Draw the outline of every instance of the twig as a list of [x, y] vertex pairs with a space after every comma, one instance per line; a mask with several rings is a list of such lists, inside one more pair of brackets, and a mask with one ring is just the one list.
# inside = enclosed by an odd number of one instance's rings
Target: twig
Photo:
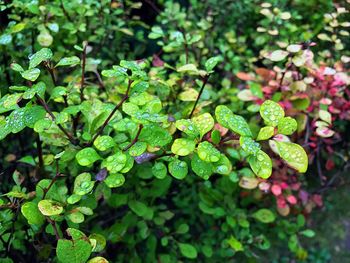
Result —
[[86, 52], [87, 44], [85, 41], [83, 44], [82, 62], [82, 69], [81, 76], [80, 93], [80, 99], [82, 103], [84, 99], [84, 93], [83, 95], [84, 90], [85, 80], [85, 75], [86, 59]]
[[[53, 122], [57, 119], [56, 118], [52, 112], [49, 108], [47, 104], [40, 96], [36, 94], [35, 96], [39, 103], [43, 106], [46, 111], [50, 116]], [[78, 143], [76, 139], [65, 130], [61, 124], [57, 124], [58, 128], [65, 134], [70, 142], [74, 145], [78, 145]]]
[[324, 176], [322, 171], [321, 162], [321, 154], [320, 156], [321, 142], [318, 146], [316, 154], [317, 164], [318, 175], [319, 175], [321, 185], [324, 185], [324, 181], [323, 180]]
[[47, 220], [52, 226], [54, 230], [56, 238], [56, 240], [59, 240], [60, 238], [59, 232], [57, 228], [56, 222], [48, 217], [49, 216], [45, 216], [45, 217]]
[[146, 3], [150, 5], [153, 9], [155, 11], [159, 14], [160, 12], [161, 14], [161, 10], [150, 0], [145, 0]]
[[64, 0], [61, 0], [60, 3], [60, 5], [64, 14], [69, 21], [72, 22], [73, 22], [72, 18], [70, 17], [64, 6], [63, 1]]
[[42, 169], [44, 164], [42, 150], [42, 143], [40, 139], [39, 134], [38, 134], [36, 138], [37, 151], [39, 163], [39, 169]]
[[125, 151], [126, 151], [134, 145], [137, 141], [143, 127], [142, 123], [141, 125], [140, 123], [139, 128], [135, 137], [131, 143], [122, 150]]
[[191, 118], [194, 112], [200, 98], [207, 83], [209, 79], [210, 75], [209, 74], [205, 76], [203, 80], [203, 84], [202, 85], [198, 96], [196, 100], [192, 110], [189, 116], [189, 120]]
[[111, 119], [115, 113], [129, 97], [129, 93], [131, 86], [131, 85], [133, 82], [133, 80], [129, 80], [127, 90], [125, 94], [122, 99], [115, 107], [104, 122], [103, 124], [98, 131], [94, 136], [90, 142], [89, 141], [88, 146], [91, 146], [99, 135], [101, 135], [105, 128], [108, 124]]
[[6, 247], [7, 245], [7, 252], [8, 254], [11, 248], [11, 244], [12, 244], [11, 240], [14, 234], [15, 230], [15, 223], [18, 217], [18, 216], [20, 209], [20, 205], [18, 205], [14, 216], [11, 220], [12, 222], [11, 230], [10, 235], [7, 242]]
[[285, 77], [287, 71], [291, 69], [289, 68], [291, 68], [293, 64], [291, 63], [290, 63], [282, 74], [282, 76], [279, 83], [279, 88], [283, 87], [282, 86], [283, 81]]
[[48, 192], [56, 181], [57, 181], [58, 177], [62, 175], [61, 174], [59, 171], [59, 164], [57, 159], [56, 162], [56, 173], [54, 177], [51, 181], [48, 187], [43, 189], [44, 193], [42, 199], [46, 199], [45, 198]]

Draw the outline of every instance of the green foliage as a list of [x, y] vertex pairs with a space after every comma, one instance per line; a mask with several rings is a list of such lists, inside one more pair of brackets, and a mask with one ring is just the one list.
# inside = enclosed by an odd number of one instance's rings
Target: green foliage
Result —
[[[2, 180], [0, 203], [0, 254], [9, 262], [22, 262], [24, 257], [33, 262], [161, 262], [196, 261], [200, 262], [255, 261], [281, 247], [300, 259], [306, 253], [302, 245], [302, 237], [314, 237], [314, 231], [305, 228], [304, 215], [320, 202], [317, 196], [305, 200], [297, 194], [304, 182], [298, 179], [315, 157], [312, 153], [308, 156], [304, 148], [310, 137], [314, 140], [312, 119], [305, 119], [306, 111], [317, 106], [315, 125], [315, 132], [323, 138], [331, 138], [339, 124], [334, 119], [338, 110], [326, 100], [316, 103], [317, 99], [298, 94], [332, 77], [302, 76], [313, 71], [310, 47], [300, 42], [316, 37], [335, 44], [337, 52], [343, 50], [347, 40], [342, 40], [340, 30], [325, 28], [332, 37], [327, 38], [318, 26], [330, 23], [332, 28], [345, 27], [327, 16], [310, 18], [301, 3], [285, 3], [288, 12], [271, 0], [258, 6], [254, 1], [189, 1], [186, 7], [175, 1], [76, 1], [17, 1], [0, 2], [0, 10], [5, 12], [0, 39], [1, 52], [0, 79], [3, 86], [0, 95], [0, 135]], [[342, 83], [344, 76], [340, 75], [318, 94], [326, 93], [328, 87]], [[258, 64], [274, 67], [275, 71], [257, 68]], [[336, 100], [346, 93], [342, 85], [336, 96]], [[322, 2], [321, 7], [326, 12], [332, 8]], [[155, 15], [155, 20], [149, 21], [148, 12]], [[341, 19], [342, 10], [333, 14]], [[317, 159], [322, 148], [318, 148]], [[238, 72], [243, 69], [250, 73]]]

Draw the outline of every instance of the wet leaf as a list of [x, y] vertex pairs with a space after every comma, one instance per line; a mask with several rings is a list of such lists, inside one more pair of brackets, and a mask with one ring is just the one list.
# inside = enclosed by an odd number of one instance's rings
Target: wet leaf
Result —
[[246, 153], [256, 155], [260, 149], [260, 147], [259, 143], [255, 142], [251, 137], [241, 136], [240, 139], [240, 144], [242, 148]]
[[169, 172], [174, 178], [181, 180], [185, 178], [188, 172], [188, 167], [186, 162], [176, 159], [172, 161], [171, 161], [168, 166]]
[[200, 159], [206, 162], [215, 162], [219, 161], [221, 155], [219, 151], [210, 143], [206, 141], [204, 141], [199, 144], [197, 148], [197, 152]]
[[199, 158], [197, 154], [194, 154], [191, 161], [191, 167], [194, 173], [205, 180], [208, 180], [209, 178], [213, 173], [213, 165], [209, 162], [204, 161]]
[[107, 135], [102, 135], [104, 136], [98, 136], [94, 142], [94, 146], [99, 150], [101, 151], [105, 151], [109, 149], [114, 147], [115, 146], [115, 142], [114, 142], [113, 138]]
[[208, 132], [213, 129], [214, 125], [214, 120], [210, 113], [206, 113], [202, 114], [191, 119], [199, 131], [200, 132], [200, 136], [202, 137]]
[[269, 100], [267, 100], [261, 105], [260, 110], [260, 114], [261, 116], [264, 120], [266, 124], [266, 125], [275, 127], [276, 126], [277, 126], [279, 121], [284, 117], [284, 111], [282, 107], [277, 103], [273, 101]]
[[34, 69], [29, 69], [22, 72], [21, 71], [21, 76], [25, 79], [30, 81], [34, 81], [38, 78], [40, 74], [40, 70], [37, 68], [32, 68]]
[[159, 179], [164, 179], [166, 177], [167, 173], [167, 168], [165, 164], [161, 162], [157, 162], [153, 165], [152, 170], [152, 172], [155, 177]]
[[127, 158], [126, 155], [121, 152], [120, 152], [106, 158], [102, 163], [102, 168], [105, 167], [109, 172], [113, 173], [117, 173], [123, 169], [127, 162]]
[[70, 57], [65, 57], [60, 60], [56, 65], [55, 67], [64, 66], [69, 66], [76, 65], [80, 63], [80, 58], [76, 56], [72, 56]]
[[[75, 179], [74, 184], [74, 191], [73, 189], [74, 194], [82, 196], [91, 192], [94, 186], [94, 182], [92, 181], [91, 180], [91, 175], [88, 173], [81, 173], [83, 174], [79, 174]], [[74, 199], [77, 199], [79, 197], [74, 197]]]
[[256, 139], [258, 141], [262, 140], [266, 140], [270, 138], [274, 135], [274, 132], [275, 128], [271, 126], [266, 126], [262, 128], [261, 128]]
[[125, 177], [121, 174], [115, 173], [117, 174], [112, 174], [108, 175], [104, 182], [109, 188], [114, 188], [119, 187], [123, 185], [125, 181]]
[[270, 177], [272, 173], [272, 163], [271, 159], [266, 153], [261, 150], [259, 150], [256, 156], [251, 155], [251, 156], [248, 157], [248, 161], [254, 173], [259, 177], [266, 179]]
[[297, 121], [293, 118], [289, 117], [285, 117], [281, 119], [280, 119], [278, 123], [278, 132], [285, 135], [290, 135], [294, 133], [297, 129]]
[[300, 172], [302, 173], [306, 172], [308, 165], [308, 157], [305, 151], [300, 145], [289, 142], [270, 140], [270, 142], [276, 146], [277, 153], [279, 154], [282, 159], [286, 161], [288, 165]]
[[188, 155], [194, 151], [196, 145], [194, 141], [189, 139], [181, 138], [175, 140], [171, 148], [171, 151], [175, 154], [180, 156], [184, 156]]
[[43, 48], [37, 52], [31, 56], [30, 55], [29, 61], [30, 59], [29, 65], [29, 69], [33, 69], [37, 66], [42, 62], [45, 61], [50, 60], [53, 54], [51, 50], [52, 49], [47, 48]]
[[98, 154], [93, 148], [89, 147], [88, 147], [81, 150], [77, 153], [76, 158], [78, 162], [81, 166], [89, 166], [101, 158]]
[[195, 125], [194, 125], [193, 121], [186, 119], [177, 120], [175, 124], [177, 129], [184, 132], [185, 133], [189, 136], [194, 138], [199, 136], [199, 131]]

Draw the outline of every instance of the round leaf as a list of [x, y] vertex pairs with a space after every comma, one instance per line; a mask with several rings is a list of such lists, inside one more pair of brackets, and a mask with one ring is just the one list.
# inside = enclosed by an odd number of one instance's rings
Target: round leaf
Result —
[[38, 203], [38, 207], [41, 213], [46, 216], [52, 216], [61, 214], [63, 212], [63, 208], [61, 204], [55, 201], [51, 200], [42, 200]]
[[170, 174], [175, 178], [180, 180], [185, 178], [188, 172], [188, 167], [186, 162], [176, 159], [176, 160], [171, 161], [168, 166]]

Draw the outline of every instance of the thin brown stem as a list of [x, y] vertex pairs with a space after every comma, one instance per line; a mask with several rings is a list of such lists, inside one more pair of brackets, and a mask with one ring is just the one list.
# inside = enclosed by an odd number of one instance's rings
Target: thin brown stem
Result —
[[86, 52], [87, 44], [85, 41], [83, 44], [82, 62], [82, 69], [81, 76], [80, 93], [80, 99], [82, 103], [84, 99], [84, 93], [85, 79], [85, 75], [86, 59]]
[[48, 192], [56, 181], [57, 181], [58, 177], [62, 176], [61, 175], [61, 173], [59, 171], [59, 164], [57, 159], [56, 162], [56, 173], [54, 177], [51, 181], [48, 187], [44, 189], [43, 188], [44, 193], [42, 199], [46, 199], [45, 198]]
[[[46, 111], [50, 116], [53, 122], [57, 119], [56, 118], [52, 112], [49, 108], [47, 104], [40, 96], [36, 94], [35, 96], [38, 102], [43, 106]], [[74, 145], [78, 145], [78, 143], [76, 139], [65, 130], [61, 124], [57, 124], [58, 128], [64, 133], [69, 141]]]
[[102, 134], [105, 128], [108, 124], [110, 120], [111, 120], [115, 113], [129, 97], [129, 93], [131, 86], [131, 85], [133, 81], [129, 79], [127, 91], [126, 92], [122, 99], [115, 107], [104, 122], [103, 124], [98, 131], [94, 136], [92, 140], [88, 144], [88, 146], [91, 146], [94, 142], [98, 136]]
[[39, 163], [39, 169], [42, 169], [44, 165], [43, 157], [42, 148], [42, 143], [38, 134], [36, 138], [37, 151]]
[[61, 239], [60, 238], [59, 232], [57, 227], [56, 222], [47, 216], [46, 217], [47, 221], [51, 224], [55, 233], [56, 239], [57, 240]]
[[198, 96], [196, 100], [192, 110], [189, 116], [189, 120], [191, 118], [194, 112], [200, 98], [207, 83], [209, 79], [210, 75], [206, 75], [203, 80], [203, 84], [202, 85]]
[[134, 145], [138, 140], [138, 138], [140, 134], [143, 127], [142, 123], [141, 125], [140, 123], [139, 128], [135, 137], [131, 143], [122, 150], [125, 151], [126, 151]]
[[72, 18], [70, 16], [64, 6], [63, 0], [61, 0], [60, 3], [61, 8], [66, 18], [71, 22], [73, 22]]

